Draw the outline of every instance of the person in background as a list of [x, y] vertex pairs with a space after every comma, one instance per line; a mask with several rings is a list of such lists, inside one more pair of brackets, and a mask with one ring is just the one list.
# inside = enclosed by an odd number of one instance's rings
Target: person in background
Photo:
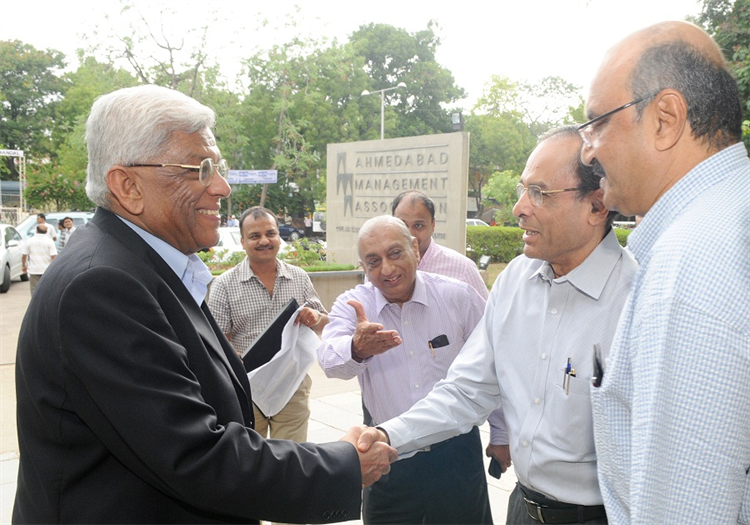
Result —
[[[418, 243], [402, 220], [390, 216], [380, 216], [367, 220], [358, 232], [358, 253], [369, 282], [342, 294], [336, 299], [318, 351], [318, 360], [327, 376], [343, 379], [358, 378], [362, 391], [363, 403], [373, 423], [377, 424], [400, 414], [429, 393], [433, 385], [442, 378], [481, 317], [486, 302], [470, 285], [450, 278], [417, 270], [419, 258]], [[468, 427], [462, 436], [433, 445], [395, 463], [390, 474], [364, 492], [363, 518], [366, 524], [425, 523], [483, 524], [492, 522], [482, 455], [482, 445], [477, 427]]]
[[16, 361], [17, 430], [20, 455], [13, 523], [258, 523], [260, 519], [306, 523], [351, 520], [360, 515], [362, 486], [371, 484], [389, 469], [396, 452], [389, 448], [359, 454], [354, 444], [362, 429], [354, 426], [341, 442], [321, 444], [300, 444], [285, 440], [266, 440], [253, 430], [252, 397], [243, 364], [218, 326], [204, 301], [211, 273], [195, 253], [218, 242], [220, 200], [229, 196], [228, 167], [213, 137], [214, 111], [178, 91], [152, 85], [141, 85], [104, 94], [94, 102], [85, 127], [88, 157], [86, 194], [98, 207], [92, 220], [76, 234], [75, 249], [55, 262], [46, 273], [30, 303], [20, 331]]
[[43, 213], [38, 213], [36, 217], [37, 224], [42, 224], [46, 226], [46, 234], [50, 237], [53, 242], [57, 240], [57, 235], [55, 227], [51, 224], [46, 221], [46, 215]]
[[524, 253], [510, 262], [493, 286], [484, 316], [449, 370], [445, 380], [437, 384], [429, 395], [403, 414], [362, 434], [363, 451], [372, 439], [388, 441], [402, 454], [450, 438], [481, 422], [502, 403], [518, 483], [509, 498], [506, 522], [515, 524], [556, 523], [608, 523], [597, 477], [597, 452], [594, 447], [589, 383], [595, 372], [595, 347], [606, 358], [638, 265], [621, 247], [611, 226], [614, 214], [603, 205], [599, 179], [592, 168], [584, 166], [579, 159], [581, 140], [575, 126], [567, 126], [545, 134], [528, 159], [517, 190], [518, 200], [512, 210], [523, 230]]
[[587, 123], [581, 126], [583, 161], [600, 172], [605, 205], [625, 215], [640, 215], [644, 218], [628, 238], [628, 246], [640, 264], [599, 388], [593, 391], [594, 424], [601, 487], [611, 523], [750, 523], [750, 202], [750, 159], [742, 138], [742, 109], [738, 87], [716, 43], [700, 28], [684, 22], [662, 22], [628, 36], [608, 51], [591, 84], [586, 104]]
[[40, 279], [57, 255], [57, 250], [54, 243], [47, 233], [48, 224], [44, 223], [38, 223], [36, 227], [36, 232], [33, 237], [23, 242], [21, 247], [22, 259], [22, 271], [28, 274], [30, 285], [30, 292], [33, 297]]
[[[247, 256], [240, 264], [216, 278], [212, 283], [208, 304], [220, 328], [240, 355], [254, 341], [293, 297], [303, 308], [295, 322], [312, 328], [319, 336], [328, 321], [327, 312], [320, 300], [306, 272], [277, 258], [280, 247], [280, 237], [276, 217], [271, 211], [255, 205], [240, 216], [241, 242]], [[263, 436], [278, 439], [289, 439], [299, 442], [306, 442], [309, 417], [309, 398], [312, 381], [308, 374], [299, 386], [292, 398], [278, 414], [265, 414], [254, 404], [256, 431]]]
[[63, 226], [63, 227], [60, 231], [59, 249], [62, 250], [66, 245], [69, 241], [71, 235], [76, 229], [73, 221], [71, 217], [66, 217], [61, 221]]
[[391, 204], [392, 215], [404, 221], [412, 235], [417, 239], [419, 247], [419, 270], [447, 276], [460, 280], [469, 284], [486, 300], [488, 296], [488, 290], [474, 262], [462, 254], [452, 249], [440, 245], [434, 241], [432, 237], [435, 227], [435, 207], [433, 201], [425, 194], [416, 190], [408, 190], [398, 195]]
[[[391, 208], [394, 216], [404, 221], [413, 237], [417, 238], [420, 254], [418, 269], [424, 271], [442, 275], [457, 279], [470, 285], [486, 300], [489, 294], [485, 283], [476, 265], [471, 259], [452, 249], [438, 244], [432, 237], [435, 227], [435, 207], [433, 201], [425, 194], [416, 190], [408, 190], [398, 195], [392, 203]], [[504, 422], [503, 409], [499, 407], [493, 415], [490, 440], [485, 453], [499, 463], [501, 473], [511, 466], [511, 462], [507, 430]]]

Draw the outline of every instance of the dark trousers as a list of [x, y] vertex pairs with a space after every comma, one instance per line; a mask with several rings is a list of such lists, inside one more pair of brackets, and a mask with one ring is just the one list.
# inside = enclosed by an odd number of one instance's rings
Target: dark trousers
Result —
[[471, 432], [432, 446], [429, 452], [420, 452], [410, 458], [392, 463], [390, 473], [363, 491], [363, 522], [369, 524], [491, 524], [492, 520], [483, 461], [483, 451], [478, 428], [474, 427]]
[[[507, 525], [538, 525], [540, 521], [529, 516], [527, 508], [524, 499], [524, 495], [518, 482], [509, 498], [507, 511], [506, 522]], [[585, 522], [586, 525], [598, 525], [607, 524], [607, 518], [603, 517], [595, 520], [590, 520]], [[571, 523], [585, 523], [577, 521]]]

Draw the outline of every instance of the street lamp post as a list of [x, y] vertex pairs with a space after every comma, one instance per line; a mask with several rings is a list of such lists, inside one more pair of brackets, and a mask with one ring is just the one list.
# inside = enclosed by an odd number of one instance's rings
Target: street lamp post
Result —
[[379, 93], [381, 94], [381, 140], [385, 139], [384, 138], [384, 102], [385, 104], [384, 93], [388, 91], [406, 87], [406, 84], [404, 82], [400, 82], [395, 86], [374, 91], [365, 90], [361, 93], [361, 97], [362, 96]]

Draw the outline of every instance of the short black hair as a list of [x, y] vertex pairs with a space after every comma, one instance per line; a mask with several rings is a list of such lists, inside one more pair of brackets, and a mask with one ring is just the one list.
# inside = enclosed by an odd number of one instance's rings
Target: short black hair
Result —
[[258, 206], [254, 206], [247, 209], [241, 214], [239, 221], [240, 232], [242, 233], [242, 229], [244, 222], [246, 218], [251, 216], [255, 219], [259, 219], [266, 215], [270, 216], [274, 221], [278, 230], [278, 220], [275, 214], [274, 214], [268, 209], [264, 207]]
[[394, 216], [397, 208], [405, 196], [409, 195], [411, 199], [420, 201], [428, 210], [433, 221], [435, 217], [435, 207], [433, 201], [427, 195], [420, 191], [416, 190], [406, 190], [398, 195], [393, 201], [391, 207], [391, 211]]

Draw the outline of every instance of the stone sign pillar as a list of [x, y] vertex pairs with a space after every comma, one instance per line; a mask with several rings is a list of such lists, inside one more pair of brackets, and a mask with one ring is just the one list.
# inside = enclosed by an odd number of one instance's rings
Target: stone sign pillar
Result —
[[327, 256], [329, 262], [358, 265], [359, 261], [356, 243], [358, 230], [368, 218], [380, 215], [391, 215], [391, 202], [402, 191], [413, 189], [427, 194], [435, 203], [435, 231], [433, 235], [434, 241], [465, 254], [466, 243], [466, 213], [468, 186], [469, 136], [466, 131], [443, 134], [336, 144], [329, 144], [327, 148]]

